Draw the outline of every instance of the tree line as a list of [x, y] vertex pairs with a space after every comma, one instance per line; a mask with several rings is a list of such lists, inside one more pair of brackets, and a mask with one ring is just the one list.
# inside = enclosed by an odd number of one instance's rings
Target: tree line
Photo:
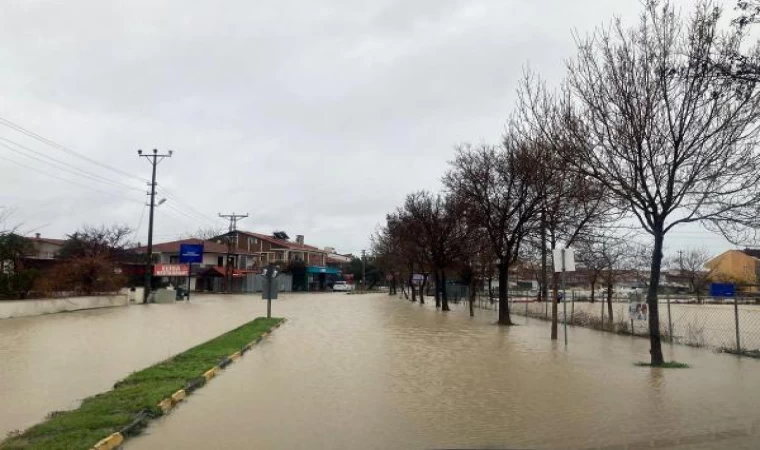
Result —
[[[458, 273], [469, 282], [498, 274], [499, 325], [511, 325], [508, 297], [510, 268], [525, 260], [539, 261], [541, 300], [549, 300], [549, 284], [556, 294], [558, 282], [548, 257], [554, 249], [574, 246], [583, 265], [596, 274], [610, 273], [622, 260], [633, 258], [648, 269], [647, 292], [651, 364], [662, 365], [658, 301], [666, 237], [679, 225], [696, 222], [736, 243], [755, 238], [760, 202], [760, 155], [757, 148], [760, 113], [760, 50], [748, 36], [760, 10], [755, 2], [739, 1], [739, 14], [728, 27], [721, 25], [722, 9], [708, 2], [699, 2], [685, 15], [679, 14], [669, 1], [647, 0], [635, 26], [625, 26], [618, 19], [586, 36], [575, 36], [577, 53], [567, 61], [565, 78], [558, 86], [548, 86], [539, 74], [527, 71], [518, 88], [516, 103], [505, 125], [504, 137], [498, 144], [458, 145], [443, 177], [443, 191], [410, 193], [401, 206], [390, 212], [380, 230], [372, 237], [375, 259], [391, 276], [392, 289], [408, 286], [412, 299], [424, 301], [423, 285], [431, 281], [435, 286], [435, 301], [442, 311], [449, 311], [446, 289], [447, 273]], [[620, 230], [626, 228], [649, 237], [645, 246], [631, 247]], [[552, 294], [552, 340], [557, 338], [557, 296]], [[431, 274], [432, 280], [411, 281], [415, 273]]]

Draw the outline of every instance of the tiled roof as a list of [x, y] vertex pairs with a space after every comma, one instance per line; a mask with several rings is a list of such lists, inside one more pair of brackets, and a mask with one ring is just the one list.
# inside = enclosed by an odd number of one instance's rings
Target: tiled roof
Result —
[[[195, 245], [202, 244], [204, 245], [204, 252], [209, 253], [227, 253], [227, 246], [213, 241], [208, 241], [200, 239], [190, 238], [192, 239], [187, 239], [155, 244], [153, 246], [153, 252], [158, 253], [179, 253], [180, 245], [185, 244], [191, 244]], [[147, 250], [147, 246], [143, 246], [135, 249], [136, 252], [141, 253], [145, 253]], [[238, 249], [233, 249], [233, 253], [238, 254], [242, 253], [247, 254], [252, 254], [248, 252], [242, 252]]]
[[62, 239], [40, 238], [42, 237], [38, 238], [34, 237], [36, 238], [26, 238], [32, 242], [36, 242], [47, 243], [55, 245], [62, 245], [67, 241]]
[[299, 244], [295, 242], [287, 241], [275, 238], [273, 236], [257, 233], [240, 230], [237, 230], [238, 233], [258, 238], [266, 241], [278, 246], [293, 250], [305, 250], [317, 252], [325, 252], [317, 247], [306, 244]]

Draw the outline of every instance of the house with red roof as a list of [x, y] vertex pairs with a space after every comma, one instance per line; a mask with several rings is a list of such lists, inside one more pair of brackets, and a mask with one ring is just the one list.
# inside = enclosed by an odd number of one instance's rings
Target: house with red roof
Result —
[[286, 232], [278, 231], [268, 234], [259, 233], [242, 230], [236, 230], [211, 239], [216, 242], [224, 243], [228, 238], [232, 240], [232, 244], [236, 251], [243, 252], [250, 252], [256, 259], [254, 267], [261, 270], [269, 264], [276, 264], [289, 270], [293, 276], [293, 290], [323, 290], [331, 287], [333, 283], [341, 274], [339, 269], [327, 265], [331, 249], [322, 249], [313, 245], [306, 244], [303, 235], [297, 235], [295, 241], [291, 241]]

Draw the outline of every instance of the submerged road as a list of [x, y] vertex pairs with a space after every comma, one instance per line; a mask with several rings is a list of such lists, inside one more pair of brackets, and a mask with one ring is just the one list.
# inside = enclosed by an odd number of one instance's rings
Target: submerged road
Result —
[[215, 296], [195, 295], [190, 303], [180, 302], [173, 305], [151, 304], [0, 320], [0, 441], [10, 430], [21, 430], [42, 420], [51, 411], [75, 408], [83, 398], [111, 389], [114, 383], [134, 371], [144, 368], [225, 332], [265, 313], [265, 303], [257, 296]]
[[570, 328], [570, 346], [549, 342], [547, 322], [516, 317], [521, 326], [506, 328], [494, 326], [494, 312], [478, 310], [475, 318], [468, 317], [464, 307], [446, 314], [385, 295], [328, 295], [287, 297], [275, 304], [275, 315], [287, 317], [290, 321], [207, 386], [196, 393], [171, 414], [153, 423], [143, 435], [127, 442], [127, 450], [163, 448], [205, 449], [210, 448], [364, 449], [414, 448], [524, 448], [547, 449], [582, 448], [757, 448], [760, 438], [760, 389], [756, 389], [760, 361], [681, 346], [665, 346], [666, 358], [691, 363], [692, 369], [669, 370], [634, 367], [633, 362], [648, 360], [648, 340]]

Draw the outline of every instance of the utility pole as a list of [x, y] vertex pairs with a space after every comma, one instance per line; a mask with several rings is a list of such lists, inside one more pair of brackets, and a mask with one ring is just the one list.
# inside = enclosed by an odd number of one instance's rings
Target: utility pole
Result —
[[366, 250], [362, 250], [362, 292], [366, 292], [366, 269], [365, 265], [366, 257]]
[[165, 158], [172, 156], [173, 151], [169, 150], [167, 154], [159, 154], [157, 149], [153, 149], [152, 153], [143, 154], [143, 150], [138, 150], [138, 156], [147, 158], [152, 167], [152, 175], [150, 185], [150, 205], [149, 218], [148, 241], [145, 271], [144, 291], [143, 304], [147, 303], [152, 286], [153, 259], [152, 261], [153, 239], [154, 217], [155, 199], [156, 177], [156, 169], [158, 164]]
[[681, 250], [678, 251], [679, 255], [679, 268], [681, 272], [682, 275], [684, 270], [683, 259], [683, 251]]
[[218, 213], [219, 217], [224, 218], [229, 220], [229, 231], [227, 235], [227, 253], [226, 258], [225, 281], [225, 292], [232, 292], [232, 278], [233, 273], [232, 260], [232, 253], [233, 248], [232, 243], [233, 235], [237, 230], [237, 220], [248, 217], [248, 214], [235, 214], [234, 212], [231, 214], [224, 214]]

